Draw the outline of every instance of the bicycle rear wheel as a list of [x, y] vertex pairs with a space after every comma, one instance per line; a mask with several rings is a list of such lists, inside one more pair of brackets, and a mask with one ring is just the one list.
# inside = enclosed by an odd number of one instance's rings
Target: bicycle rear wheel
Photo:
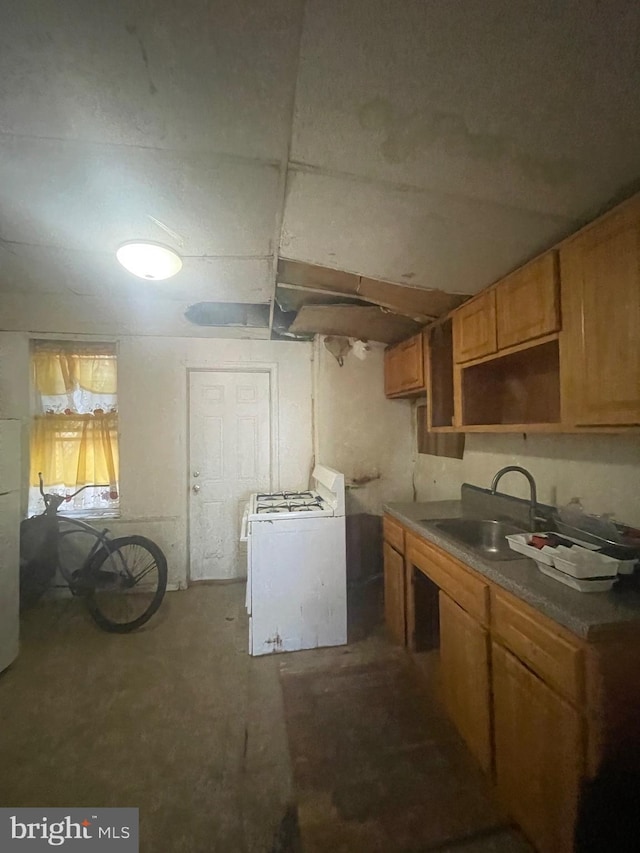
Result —
[[90, 588], [84, 598], [88, 610], [95, 622], [103, 629], [110, 632], [125, 633], [135, 630], [147, 622], [159, 608], [166, 590], [167, 580], [167, 561], [161, 549], [152, 541], [143, 536], [134, 535], [111, 540], [107, 548], [99, 549], [84, 572]]

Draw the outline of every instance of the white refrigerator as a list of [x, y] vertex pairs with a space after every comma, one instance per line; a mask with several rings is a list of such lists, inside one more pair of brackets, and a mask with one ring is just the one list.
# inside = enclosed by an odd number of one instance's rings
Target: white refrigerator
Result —
[[19, 637], [19, 561], [20, 493], [21, 467], [20, 457], [21, 441], [21, 422], [17, 420], [0, 420], [0, 672], [7, 668], [17, 656]]

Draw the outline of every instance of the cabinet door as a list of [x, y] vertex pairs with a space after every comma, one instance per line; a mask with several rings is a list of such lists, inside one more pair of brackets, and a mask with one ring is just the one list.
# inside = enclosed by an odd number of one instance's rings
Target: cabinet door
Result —
[[428, 385], [430, 369], [430, 358], [429, 335], [425, 330], [420, 334], [421, 344], [420, 342], [422, 363], [421, 374], [421, 388], [426, 393]]
[[404, 389], [418, 390], [424, 388], [424, 370], [423, 337], [422, 332], [399, 345], [402, 355], [402, 380]]
[[423, 346], [423, 335], [421, 333], [397, 345], [397, 349], [399, 354], [400, 368], [400, 385], [402, 391], [407, 391], [418, 390], [424, 388], [424, 369]]
[[389, 637], [398, 644], [405, 645], [406, 640], [405, 615], [405, 581], [404, 560], [403, 556], [394, 550], [388, 543], [384, 541], [384, 599], [385, 621]]
[[557, 252], [549, 252], [516, 272], [500, 283], [496, 289], [497, 345], [499, 349], [513, 346], [544, 335], [556, 332], [560, 326], [557, 265]]
[[400, 374], [400, 356], [397, 348], [393, 347], [386, 350], [384, 354], [384, 388], [386, 396], [395, 396], [400, 390], [400, 385], [401, 381]]
[[454, 355], [456, 363], [460, 363], [494, 353], [497, 349], [496, 324], [495, 290], [492, 289], [479, 295], [455, 311], [453, 315]]
[[489, 645], [488, 632], [444, 593], [440, 591], [440, 650], [442, 693], [444, 702], [448, 712], [471, 751], [477, 759], [485, 772], [491, 773], [490, 697], [489, 676]]
[[424, 361], [423, 334], [420, 333], [388, 349], [385, 354], [385, 392], [387, 396], [400, 396], [413, 393], [424, 389]]
[[561, 337], [561, 364], [563, 420], [576, 425], [632, 425], [640, 423], [640, 201], [624, 207], [582, 233], [560, 250], [563, 333]]
[[573, 848], [573, 838], [579, 783], [583, 765], [582, 723], [579, 713], [521, 664], [518, 659], [494, 642], [492, 654], [496, 775], [498, 790], [506, 807], [541, 853], [570, 853]]

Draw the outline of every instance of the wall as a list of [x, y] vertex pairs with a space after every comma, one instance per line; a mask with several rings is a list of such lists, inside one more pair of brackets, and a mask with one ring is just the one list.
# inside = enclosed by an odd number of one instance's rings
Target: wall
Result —
[[[488, 488], [498, 468], [511, 464], [519, 464], [529, 469], [536, 479], [540, 501], [557, 505], [565, 503], [573, 496], [579, 496], [588, 510], [596, 513], [613, 512], [618, 519], [634, 525], [640, 525], [640, 437], [620, 435], [528, 435], [467, 435], [464, 460], [443, 459], [422, 455], [418, 456], [415, 469], [417, 500], [459, 499], [461, 483], [465, 481]], [[509, 474], [501, 481], [500, 490], [522, 497], [528, 497], [528, 484], [519, 474]]]
[[[101, 330], [100, 336], [82, 335], [85, 340], [110, 338], [117, 340], [119, 357], [120, 462], [121, 519], [109, 521], [109, 527], [116, 536], [136, 532], [156, 540], [167, 554], [170, 566], [170, 584], [184, 586], [187, 578], [188, 504], [187, 477], [188, 461], [187, 372], [188, 368], [276, 365], [278, 391], [278, 467], [274, 472], [273, 488], [306, 488], [314, 458], [345, 473], [348, 482], [370, 477], [371, 481], [347, 492], [347, 513], [380, 513], [384, 501], [412, 499], [413, 436], [411, 404], [405, 401], [388, 401], [383, 394], [383, 346], [374, 345], [364, 362], [349, 354], [342, 368], [321, 344], [130, 335], [110, 336]], [[27, 436], [29, 417], [29, 338], [39, 336], [25, 331], [0, 332], [0, 416], [22, 418]], [[23, 481], [26, 485], [28, 453], [24, 453]], [[47, 329], [55, 329], [55, 319], [50, 320]]]
[[317, 338], [314, 347], [314, 383], [316, 390], [314, 410], [314, 423], [316, 454], [318, 460], [345, 473], [348, 482], [372, 478], [360, 487], [351, 486], [347, 494], [347, 509], [349, 513], [381, 513], [383, 502], [412, 500], [413, 445], [412, 410], [410, 402], [386, 400], [383, 388], [383, 345], [372, 344], [365, 360], [360, 360], [351, 353], [346, 356], [342, 368], [324, 346], [322, 339]]
[[[213, 340], [130, 336], [118, 339], [119, 355], [120, 464], [121, 518], [108, 523], [115, 536], [138, 532], [158, 541], [170, 561], [170, 584], [184, 586], [186, 581], [188, 516], [187, 505], [188, 420], [187, 415], [187, 369], [239, 366], [275, 366], [278, 388], [278, 466], [274, 472], [274, 487], [301, 488], [307, 486], [312, 457], [312, 380], [310, 344], [236, 340]], [[27, 423], [29, 412], [29, 334], [24, 332], [0, 332], [0, 399], [3, 407], [0, 416], [21, 417]]]

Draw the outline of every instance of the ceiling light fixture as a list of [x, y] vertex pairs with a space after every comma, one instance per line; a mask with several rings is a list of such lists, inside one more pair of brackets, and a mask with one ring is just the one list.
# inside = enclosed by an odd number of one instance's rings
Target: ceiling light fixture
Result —
[[116, 256], [120, 264], [135, 276], [149, 280], [162, 280], [170, 278], [179, 272], [182, 267], [182, 258], [171, 248], [162, 244], [150, 241], [131, 240], [124, 243], [117, 249]]

